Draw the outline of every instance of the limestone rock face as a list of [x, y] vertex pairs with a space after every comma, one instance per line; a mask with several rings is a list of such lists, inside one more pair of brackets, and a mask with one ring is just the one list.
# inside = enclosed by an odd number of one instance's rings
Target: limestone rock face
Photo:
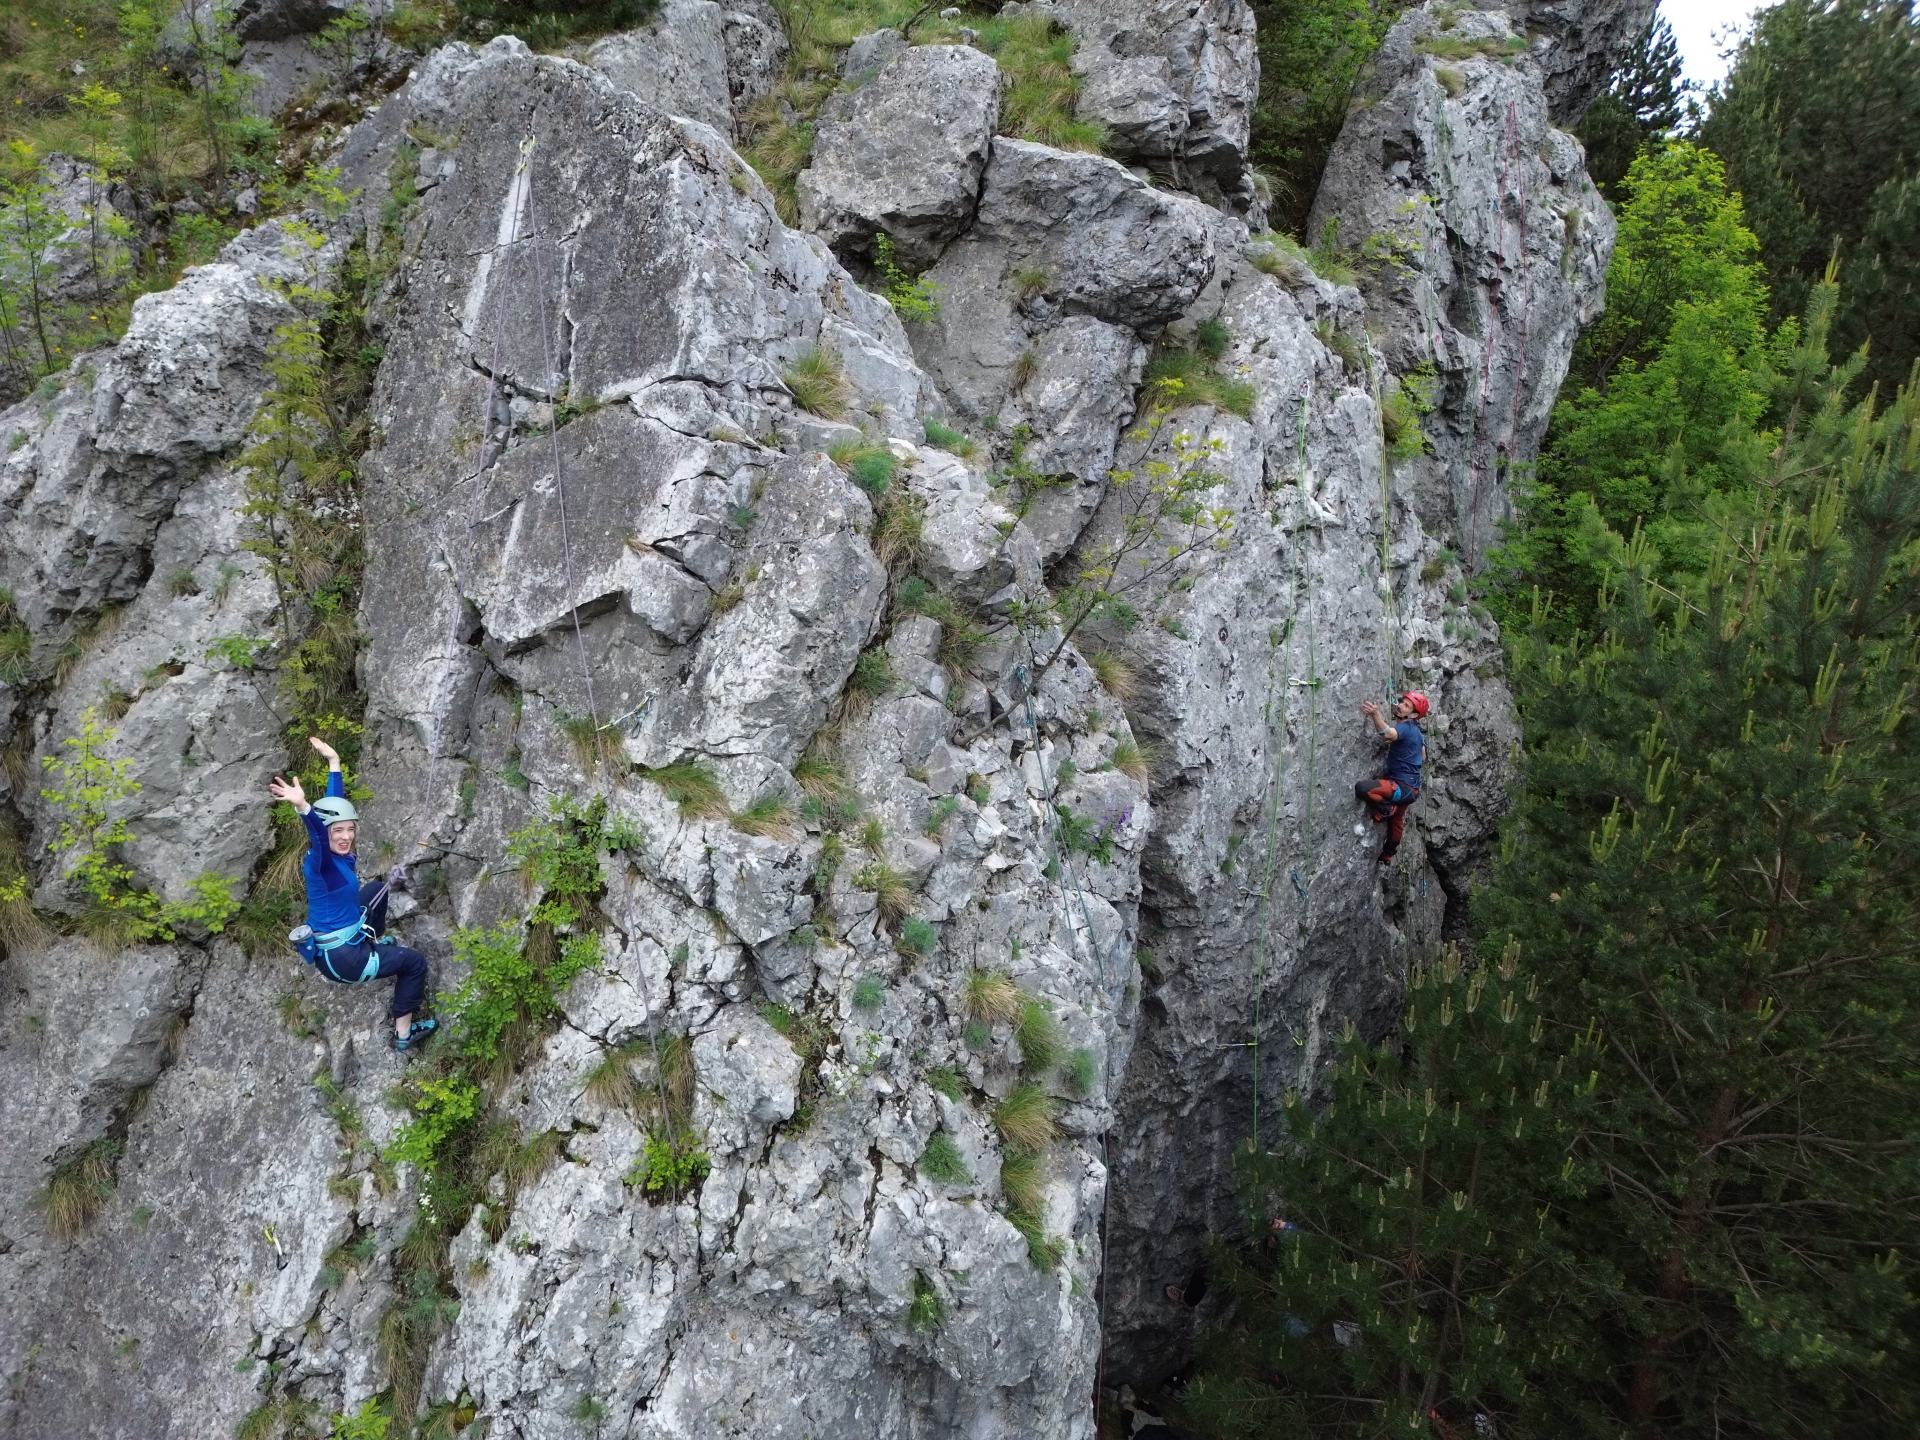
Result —
[[[1397, 375], [1430, 366], [1440, 422], [1426, 424], [1433, 452], [1420, 460], [1423, 516], [1456, 531], [1472, 566], [1497, 539], [1499, 523], [1510, 516], [1511, 473], [1535, 459], [1578, 332], [1599, 316], [1615, 229], [1612, 213], [1586, 175], [1578, 141], [1553, 126], [1545, 79], [1561, 44], [1544, 35], [1529, 44], [1516, 16], [1500, 10], [1447, 12], [1431, 6], [1408, 11], [1390, 31], [1364, 89], [1369, 103], [1356, 107], [1333, 152], [1310, 222], [1316, 232], [1332, 220], [1346, 243], [1387, 246], [1402, 263], [1371, 288], [1372, 301], [1388, 329], [1387, 361]], [[1467, 60], [1442, 60], [1425, 47], [1440, 37], [1484, 49]]]
[[902, 263], [915, 270], [927, 267], [972, 218], [999, 113], [1000, 73], [992, 58], [962, 45], [904, 48], [858, 88], [829, 101], [817, 124], [811, 167], [799, 174], [798, 191], [802, 223], [842, 253], [866, 251], [879, 231], [891, 237]]
[[1258, 210], [1246, 155], [1259, 78], [1253, 9], [1243, 0], [1031, 0], [1004, 8], [1001, 15], [1032, 14], [1048, 17], [1071, 32], [1076, 42], [1073, 69], [1081, 84], [1075, 113], [1107, 127], [1109, 153], [1167, 175], [1174, 184], [1244, 216]]
[[[960, 130], [886, 152], [887, 171], [946, 199], [858, 214], [932, 254], [939, 313], [907, 328], [812, 232], [789, 230], [726, 136], [779, 49], [757, 3], [688, 2], [708, 116], [674, 115], [598, 70], [502, 40], [443, 48], [348, 135], [338, 158], [358, 200], [319, 244], [272, 222], [135, 309], [129, 334], [0, 417], [0, 582], [32, 644], [0, 673], [0, 802], [40, 909], [77, 912], [44, 772], [95, 710], [138, 789], [116, 802], [137, 881], [175, 899], [205, 869], [238, 884], [284, 864], [262, 793], [289, 740], [275, 675], [235, 657], [292, 626], [258, 557], [239, 464], [291, 286], [336, 284], [357, 232], [384, 226], [368, 322], [381, 348], [357, 496], [364, 871], [408, 859], [394, 926], [430, 957], [450, 1039], [473, 926], [520, 924], [532, 905], [510, 839], [564, 799], [641, 837], [600, 860], [599, 963], [578, 976], [484, 1115], [504, 1148], [423, 1290], [405, 1237], [444, 1193], [385, 1163], [418, 1062], [388, 1048], [387, 987], [331, 987], [271, 943], [278, 916], [248, 917], [257, 955], [187, 928], [166, 946], [42, 935], [10, 908], [0, 998], [0, 1124], [0, 1433], [30, 1439], [230, 1435], [264, 1403], [335, 1415], [394, 1387], [394, 1327], [422, 1323], [420, 1404], [483, 1419], [492, 1434], [561, 1439], [591, 1414], [629, 1440], [740, 1432], [879, 1440], [1093, 1440], [1095, 1385], [1163, 1379], [1215, 1302], [1182, 1306], [1209, 1231], [1232, 1235], [1231, 1154], [1275, 1139], [1282, 1093], [1318, 1094], [1332, 1034], [1390, 1029], [1406, 962], [1444, 937], [1504, 804], [1514, 730], [1495, 635], [1449, 597], [1506, 502], [1506, 465], [1531, 460], [1577, 328], [1597, 313], [1613, 228], [1555, 122], [1628, 26], [1633, 6], [1408, 12], [1392, 33], [1328, 170], [1318, 216], [1385, 261], [1336, 286], [1252, 235], [1240, 212], [1251, 35], [1240, 6], [1074, 11], [1086, 87], [1159, 183], [1106, 158], [987, 138], [985, 56], [867, 44], [815, 170], [900, 138], [874, 119], [901, 75], [980, 76], [948, 93]], [[1232, 527], [1138, 588], [1066, 638], [1046, 607], [1128, 534], [1144, 477], [1195, 470]], [[1433, 698], [1426, 783], [1397, 864], [1383, 868], [1350, 787], [1381, 755], [1355, 708], [1416, 683]], [[1060, 1133], [1033, 1167], [1010, 1166], [996, 1107], [1029, 1083], [1049, 1095]], [[82, 1158], [113, 1172], [90, 1224], [59, 1237], [35, 1199]], [[1042, 1069], [969, 981], [1003, 971], [1023, 1016], [1049, 1016], [1067, 1063]], [[1423, 456], [1390, 455], [1382, 406], [1432, 376]], [[648, 1158], [669, 1137], [702, 1145], [708, 1172], [661, 1181]], [[404, 148], [424, 134], [409, 205], [388, 205]], [[1150, 359], [1194, 377], [1179, 395], [1142, 386]], [[1468, 39], [1475, 59], [1437, 61], [1436, 34]]]
[[589, 48], [584, 61], [608, 76], [620, 88], [671, 114], [699, 121], [732, 138], [738, 120], [769, 88], [788, 47], [784, 32], [766, 0], [733, 0], [725, 5], [711, 0], [666, 0], [657, 15], [644, 27], [603, 37]]
[[697, 120], [730, 134], [733, 122], [722, 6], [711, 0], [667, 0], [656, 19], [646, 27], [605, 37], [590, 48], [585, 61], [608, 76], [616, 86], [671, 114]]

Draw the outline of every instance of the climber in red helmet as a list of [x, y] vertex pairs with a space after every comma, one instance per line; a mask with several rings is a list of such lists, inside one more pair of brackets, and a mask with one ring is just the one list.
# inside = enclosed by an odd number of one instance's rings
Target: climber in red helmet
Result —
[[1387, 839], [1378, 858], [1381, 864], [1390, 863], [1396, 855], [1404, 830], [1407, 809], [1419, 796], [1425, 749], [1424, 733], [1414, 719], [1428, 716], [1430, 705], [1425, 693], [1409, 690], [1395, 703], [1391, 725], [1383, 718], [1380, 705], [1373, 701], [1363, 702], [1359, 709], [1389, 746], [1383, 775], [1355, 782], [1356, 796], [1367, 803], [1374, 823], [1388, 823]]

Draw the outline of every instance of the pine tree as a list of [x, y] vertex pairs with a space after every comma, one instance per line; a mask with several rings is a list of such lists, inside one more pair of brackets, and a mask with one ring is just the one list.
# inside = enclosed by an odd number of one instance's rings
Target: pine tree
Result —
[[1518, 943], [1510, 943], [1494, 963], [1469, 964], [1452, 948], [1431, 965], [1413, 967], [1399, 1034], [1371, 1047], [1348, 1023], [1330, 1068], [1331, 1102], [1319, 1113], [1296, 1092], [1286, 1096], [1288, 1137], [1277, 1152], [1245, 1155], [1238, 1168], [1257, 1250], [1216, 1249], [1214, 1269], [1237, 1299], [1232, 1322], [1210, 1338], [1208, 1367], [1186, 1395], [1193, 1419], [1218, 1436], [1473, 1434], [1477, 1415], [1520, 1426], [1552, 1425], [1557, 1398], [1588, 1365], [1585, 1333], [1608, 1291], [1604, 1272], [1584, 1272], [1573, 1263], [1594, 1167], [1569, 1158], [1595, 1083], [1592, 1038], [1547, 1025], [1541, 976], [1522, 971]]
[[1681, 104], [1686, 88], [1678, 45], [1667, 20], [1657, 14], [1615, 71], [1608, 89], [1595, 99], [1575, 130], [1586, 149], [1588, 174], [1610, 199], [1617, 200], [1616, 189], [1639, 154], [1675, 130], [1682, 118]]
[[1594, 1112], [1574, 1153], [1600, 1175], [1601, 1215], [1580, 1238], [1581, 1268], [1619, 1274], [1620, 1292], [1587, 1339], [1606, 1372], [1603, 1384], [1561, 1397], [1570, 1407], [1615, 1417], [1637, 1435], [1861, 1436], [1911, 1434], [1920, 1414], [1912, 1239], [1920, 1233], [1920, 977], [1913, 934], [1919, 896], [1912, 807], [1920, 779], [1914, 700], [1920, 693], [1920, 385], [1910, 384], [1882, 414], [1842, 399], [1859, 366], [1829, 364], [1825, 348], [1840, 296], [1829, 269], [1774, 399], [1784, 427], [1748, 497], [1703, 505], [1715, 537], [1703, 575], [1663, 578], [1644, 533], [1627, 543], [1590, 635], [1555, 641], [1543, 626], [1515, 641], [1512, 676], [1527, 735], [1527, 783], [1493, 884], [1476, 896], [1474, 922], [1488, 936], [1519, 935], [1560, 977], [1549, 993], [1563, 1024], [1597, 1016], [1604, 1054]]
[[1742, 194], [1774, 288], [1774, 314], [1779, 318], [1801, 313], [1837, 246], [1848, 299], [1835, 323], [1839, 344], [1847, 352], [1872, 339], [1869, 377], [1891, 393], [1919, 354], [1910, 290], [1890, 309], [1868, 280], [1878, 253], [1866, 243], [1883, 187], [1920, 177], [1920, 29], [1910, 0], [1785, 0], [1761, 11], [1697, 137], [1726, 159], [1730, 183]]

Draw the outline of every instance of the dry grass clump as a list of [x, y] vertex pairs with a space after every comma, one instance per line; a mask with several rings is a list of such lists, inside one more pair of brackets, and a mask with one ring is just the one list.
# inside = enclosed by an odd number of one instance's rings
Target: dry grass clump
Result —
[[1012, 1023], [1020, 1017], [1026, 998], [1009, 974], [996, 970], [974, 971], [969, 977], [965, 989], [965, 1008], [969, 1017], [987, 1024]]
[[804, 349], [781, 377], [798, 405], [821, 418], [836, 420], [843, 415], [851, 393], [839, 356], [829, 348], [817, 345]]

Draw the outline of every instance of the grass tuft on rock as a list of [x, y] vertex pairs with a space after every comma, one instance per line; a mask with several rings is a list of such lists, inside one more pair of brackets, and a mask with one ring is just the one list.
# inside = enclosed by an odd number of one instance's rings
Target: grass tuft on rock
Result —
[[1019, 1018], [1026, 997], [1008, 973], [996, 970], [976, 970], [969, 976], [966, 984], [964, 1002], [967, 1015], [972, 1019], [991, 1025], [997, 1023], [1012, 1023]]
[[761, 796], [732, 817], [733, 828], [747, 834], [789, 842], [796, 840], [801, 833], [797, 813], [785, 797], [775, 794]]
[[1014, 1037], [1021, 1048], [1023, 1073], [1038, 1076], [1049, 1072], [1059, 1064], [1065, 1052], [1064, 1036], [1059, 1023], [1045, 1003], [1038, 999], [1030, 999], [1022, 1006]]
[[837, 420], [843, 415], [851, 393], [839, 356], [829, 348], [817, 345], [803, 350], [781, 377], [798, 405], [822, 419]]
[[1054, 1116], [1054, 1100], [1040, 1083], [1029, 1080], [1018, 1086], [993, 1109], [993, 1124], [1008, 1147], [1021, 1154], [1037, 1154], [1057, 1138], [1058, 1131]]
[[865, 867], [855, 876], [853, 882], [856, 889], [874, 894], [880, 915], [887, 923], [896, 923], [905, 919], [911, 911], [913, 892], [911, 879], [908, 875], [885, 864], [876, 862]]
[[1100, 153], [1106, 140], [1105, 129], [1098, 123], [1074, 118], [1079, 85], [1071, 69], [1075, 45], [1072, 36], [1052, 19], [1036, 16], [989, 20], [980, 30], [975, 46], [994, 57], [1005, 77], [999, 133], [1065, 150]]
[[715, 773], [708, 767], [692, 761], [682, 761], [666, 766], [650, 769], [642, 767], [636, 772], [641, 778], [658, 786], [677, 804], [683, 817], [690, 819], [729, 817], [730, 809]]
[[114, 1188], [116, 1163], [120, 1153], [119, 1143], [110, 1137], [103, 1137], [90, 1143], [51, 1171], [39, 1204], [46, 1214], [48, 1230], [57, 1238], [70, 1239], [81, 1233], [95, 1218]]

